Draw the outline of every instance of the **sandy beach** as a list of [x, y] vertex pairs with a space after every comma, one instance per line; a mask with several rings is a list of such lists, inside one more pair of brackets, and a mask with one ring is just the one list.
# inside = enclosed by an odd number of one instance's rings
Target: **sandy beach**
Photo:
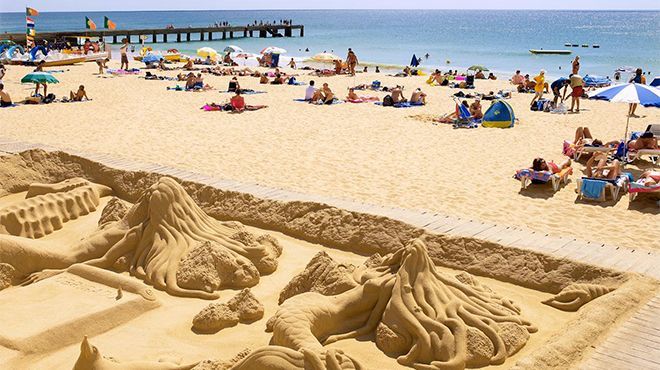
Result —
[[[217, 91], [226, 89], [230, 77], [203, 76], [215, 90], [195, 93], [166, 90], [178, 83], [173, 81], [149, 81], [137, 76], [98, 76], [96, 64], [63, 67], [66, 72], [54, 74], [62, 82], [48, 88], [60, 98], [84, 83], [91, 102], [20, 107], [1, 110], [0, 131], [4, 137], [160, 163], [219, 177], [409, 209], [421, 209], [501, 224], [526, 227], [555, 236], [571, 237], [620, 245], [660, 249], [660, 229], [651, 226], [658, 222], [658, 208], [655, 200], [643, 199], [630, 203], [627, 197], [602, 205], [576, 201], [575, 180], [583, 175], [584, 163], [575, 163], [572, 183], [553, 194], [549, 187], [537, 187], [521, 192], [519, 182], [512, 179], [515, 170], [531, 165], [532, 158], [540, 156], [549, 160], [562, 161], [562, 140], [572, 140], [576, 127], [587, 126], [596, 137], [607, 141], [622, 138], [625, 128], [626, 105], [583, 99], [580, 114], [559, 115], [529, 111], [528, 106], [532, 95], [515, 93], [509, 101], [519, 121], [513, 129], [454, 130], [450, 125], [432, 124], [428, 118], [453, 111], [451, 95], [459, 90], [425, 85], [425, 77], [398, 78], [372, 73], [361, 73], [354, 77], [341, 76], [320, 78], [308, 76], [306, 71], [283, 70], [289, 73], [299, 73], [298, 81], [327, 82], [339, 98], [345, 96], [348, 87], [379, 79], [384, 86], [403, 85], [407, 95], [420, 86], [428, 95], [427, 106], [404, 109], [384, 108], [369, 103], [317, 106], [293, 101], [304, 96], [305, 86], [260, 85], [255, 77], [238, 77], [242, 87], [268, 92], [264, 94], [246, 96], [247, 104], [267, 104], [268, 109], [240, 114], [201, 111], [200, 107], [209, 102], [226, 102], [231, 95]], [[16, 101], [26, 97], [33, 88], [18, 82], [31, 68], [10, 66], [4, 79], [5, 89]], [[643, 117], [630, 120], [631, 131], [643, 131], [648, 124], [660, 122], [658, 109], [640, 107], [638, 113]], [[485, 93], [514, 87], [506, 81], [478, 81], [474, 91]], [[625, 168], [636, 175], [653, 164], [646, 161], [638, 161]], [[174, 76], [176, 71], [158, 72], [159, 75]], [[364, 92], [382, 98], [383, 92]], [[108, 67], [117, 68], [119, 63], [113, 60]]]

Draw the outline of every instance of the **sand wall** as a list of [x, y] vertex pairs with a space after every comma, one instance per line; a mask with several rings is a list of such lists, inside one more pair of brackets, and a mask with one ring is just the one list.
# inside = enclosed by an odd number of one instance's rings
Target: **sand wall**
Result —
[[[603, 268], [472, 238], [453, 237], [445, 235], [429, 234], [423, 230], [403, 222], [380, 216], [348, 211], [319, 203], [295, 201], [287, 202], [263, 199], [244, 193], [222, 190], [189, 181], [180, 181], [185, 189], [207, 214], [221, 220], [233, 220], [257, 227], [279, 231], [297, 238], [331, 247], [357, 252], [366, 255], [375, 253], [386, 254], [403, 247], [411, 238], [423, 237], [428, 247], [430, 256], [436, 265], [457, 269], [542, 291], [556, 293], [570, 283], [591, 283], [616, 286], [626, 279], [628, 275]], [[61, 152], [46, 152], [42, 150], [31, 150], [19, 154], [0, 158], [0, 193], [25, 191], [32, 182], [57, 182], [74, 177], [83, 177], [93, 182], [111, 187], [118, 197], [135, 202], [143, 190], [158, 180], [162, 175], [152, 173], [117, 170], [87, 159]]]

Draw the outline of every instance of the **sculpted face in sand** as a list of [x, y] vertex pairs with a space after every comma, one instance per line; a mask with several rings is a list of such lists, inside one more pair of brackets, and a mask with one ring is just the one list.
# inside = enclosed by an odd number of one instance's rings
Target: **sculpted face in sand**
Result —
[[354, 276], [359, 285], [339, 295], [327, 296], [310, 292], [294, 296], [284, 302], [266, 327], [274, 333], [270, 344], [321, 354], [325, 353], [324, 345], [343, 339], [358, 337], [375, 332], [377, 346], [388, 355], [395, 356], [400, 364], [417, 368], [436, 369], [458, 369], [500, 364], [525, 345], [530, 333], [536, 332], [536, 328], [520, 316], [520, 310], [513, 303], [475, 282], [469, 275], [449, 276], [436, 270], [422, 241], [415, 240], [400, 250], [385, 257], [372, 267], [365, 266], [355, 271]]
[[[240, 224], [232, 222], [220, 222], [205, 214], [179, 184], [171, 178], [162, 178], [151, 186], [121, 220], [102, 229], [72, 247], [67, 252], [55, 251], [42, 243], [9, 236], [0, 236], [0, 261], [12, 265], [16, 270], [15, 276], [21, 277], [47, 269], [63, 269], [75, 263], [84, 263], [103, 268], [123, 267], [129, 270], [131, 274], [173, 295], [213, 299], [218, 297], [213, 291], [221, 287], [247, 287], [257, 285], [260, 275], [271, 273], [277, 268], [277, 258], [281, 253], [281, 248], [275, 239], [266, 236], [257, 238], [245, 230]], [[32, 275], [26, 282], [37, 281], [54, 273], [48, 272]], [[194, 253], [200, 247], [209, 253]]]

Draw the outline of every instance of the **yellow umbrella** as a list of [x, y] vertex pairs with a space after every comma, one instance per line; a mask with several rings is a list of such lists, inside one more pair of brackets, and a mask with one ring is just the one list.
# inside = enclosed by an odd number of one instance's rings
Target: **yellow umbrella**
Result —
[[203, 57], [209, 57], [214, 58], [218, 54], [216, 50], [212, 48], [208, 47], [203, 47], [197, 50], [197, 55]]

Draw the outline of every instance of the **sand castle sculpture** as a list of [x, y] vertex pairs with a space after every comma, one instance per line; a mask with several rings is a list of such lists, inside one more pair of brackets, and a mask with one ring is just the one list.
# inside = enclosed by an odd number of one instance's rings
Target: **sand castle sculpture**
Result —
[[[171, 178], [164, 177], [148, 188], [119, 221], [107, 225], [64, 252], [59, 248], [55, 249], [38, 240], [31, 240], [8, 235], [0, 235], [0, 263], [10, 264], [14, 268], [15, 280], [28, 276], [26, 283], [37, 281], [57, 273], [46, 269], [64, 269], [76, 263], [84, 263], [102, 268], [125, 268], [133, 275], [172, 295], [215, 299], [219, 295], [213, 291], [223, 287], [242, 288], [257, 285], [260, 275], [272, 273], [277, 267], [277, 259], [281, 253], [281, 247], [275, 239], [269, 236], [256, 237], [245, 229], [240, 223], [218, 221], [205, 214], [185, 191], [181, 185]], [[35, 196], [29, 200], [48, 202], [48, 215], [69, 215], [74, 213], [69, 201], [54, 201], [44, 198], [55, 194], [82, 199], [107, 193], [107, 189], [99, 191], [100, 186], [89, 185], [77, 187], [68, 191]], [[23, 230], [36, 230], [32, 227]], [[19, 209], [16, 214], [22, 214]]]
[[[526, 344], [530, 334], [537, 330], [531, 323], [521, 317], [519, 308], [511, 301], [498, 295], [465, 274], [459, 278], [437, 271], [430, 259], [424, 243], [420, 240], [414, 240], [405, 247], [394, 253], [356, 269], [353, 274], [357, 286], [337, 295], [327, 296], [313, 292], [298, 294], [286, 300], [267, 324], [267, 329], [273, 333], [271, 344], [303, 352], [305, 358], [317, 356], [316, 361], [321, 363], [328, 352], [324, 345], [348, 338], [353, 338], [375, 333], [376, 345], [387, 355], [395, 357], [400, 364], [417, 368], [434, 369], [458, 369], [500, 364]], [[336, 364], [351, 363], [354, 369], [363, 367], [343, 354], [334, 354], [340, 361]], [[270, 356], [275, 356], [276, 348], [271, 348]], [[281, 361], [292, 356], [283, 353]], [[256, 352], [244, 360], [258, 356]]]

